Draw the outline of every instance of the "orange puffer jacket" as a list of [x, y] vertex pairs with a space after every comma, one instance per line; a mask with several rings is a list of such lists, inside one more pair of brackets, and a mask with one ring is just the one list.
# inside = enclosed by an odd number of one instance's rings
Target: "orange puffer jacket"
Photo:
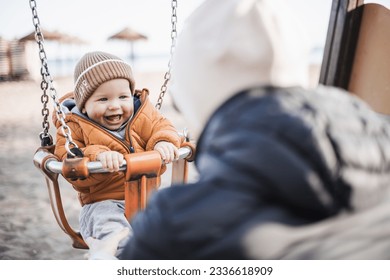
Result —
[[[148, 96], [149, 92], [146, 88], [141, 91], [136, 91], [135, 95], [140, 99], [141, 103], [133, 118], [126, 127], [125, 139], [122, 140], [87, 118], [74, 113], [70, 112], [65, 115], [65, 121], [71, 131], [73, 140], [90, 161], [96, 161], [97, 155], [101, 152], [110, 150], [119, 152], [124, 155], [130, 153], [131, 147], [135, 152], [152, 151], [156, 143], [160, 141], [167, 141], [172, 143], [179, 148], [181, 143], [181, 139], [171, 122], [161, 115], [154, 107], [149, 100]], [[79, 193], [79, 199], [82, 205], [109, 199], [113, 199], [124, 200], [124, 184], [125, 178], [123, 172], [112, 172], [114, 173], [92, 174], [85, 180], [69, 181]], [[61, 123], [53, 113], [53, 121], [57, 129], [57, 138], [55, 151], [55, 155], [62, 159], [66, 158], [67, 154], [65, 147], [66, 140], [61, 131]], [[63, 97], [60, 101], [75, 98], [72, 92]], [[162, 172], [166, 169], [162, 167]]]

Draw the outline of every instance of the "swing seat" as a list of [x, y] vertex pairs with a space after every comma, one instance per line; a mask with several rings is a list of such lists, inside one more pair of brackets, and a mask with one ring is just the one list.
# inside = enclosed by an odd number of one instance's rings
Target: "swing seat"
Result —
[[[43, 45], [44, 39], [41, 30], [35, 1], [30, 1], [30, 6], [32, 13], [36, 39], [40, 52], [42, 82], [41, 87], [43, 93], [41, 97], [43, 122], [43, 130], [40, 135], [41, 147], [37, 149], [33, 159], [35, 166], [44, 174], [48, 189], [51, 206], [57, 222], [63, 231], [70, 236], [73, 242], [73, 247], [87, 249], [87, 245], [82, 238], [79, 232], [75, 231], [69, 224], [64, 211], [61, 198], [61, 193], [58, 181], [59, 174], [68, 179], [75, 180], [87, 178], [90, 173], [103, 173], [108, 171], [103, 169], [100, 162], [91, 162], [86, 158], [77, 158], [67, 159], [62, 162], [54, 155], [53, 139], [49, 133], [49, 125], [48, 121], [49, 111], [47, 107], [48, 103], [48, 91], [53, 100], [56, 113], [62, 124], [62, 130], [67, 140], [66, 144], [68, 155], [75, 155], [68, 149], [70, 144], [78, 148], [71, 138], [71, 134], [63, 118], [64, 114], [61, 108], [47, 63], [46, 53]], [[162, 162], [158, 152], [147, 152], [125, 156], [126, 164], [121, 167], [120, 171], [126, 171], [125, 192], [125, 216], [130, 220], [135, 213], [146, 206], [148, 196], [161, 184], [159, 175]], [[189, 142], [185, 134], [178, 160], [172, 163], [172, 184], [185, 183], [187, 179], [188, 162], [193, 160], [195, 153], [195, 145]], [[166, 92], [171, 70], [171, 58], [169, 59], [167, 71], [164, 76], [164, 82], [155, 108], [160, 109]], [[171, 56], [175, 45], [176, 37], [176, 16], [177, 0], [172, 0], [172, 9]]]
[[[109, 171], [103, 169], [100, 162], [91, 162], [86, 158], [79, 158], [69, 159], [62, 162], [54, 154], [54, 145], [38, 147], [33, 159], [34, 164], [44, 175], [48, 190], [51, 207], [56, 220], [61, 229], [71, 238], [73, 247], [80, 249], [88, 249], [87, 245], [81, 236], [80, 232], [74, 229], [69, 223], [63, 207], [60, 186], [58, 180], [59, 173], [66, 178], [77, 180], [85, 178], [92, 173], [105, 173]], [[120, 171], [125, 172], [125, 215], [129, 221], [140, 210], [146, 207], [148, 199], [152, 192], [156, 191], [160, 183], [160, 178], [159, 174], [162, 162], [159, 152], [153, 151], [147, 152], [130, 154], [125, 156], [126, 163], [120, 167]], [[193, 160], [195, 152], [195, 145], [189, 142], [184, 142], [182, 146], [179, 150], [179, 160], [172, 162], [172, 175], [171, 184], [186, 183], [188, 174], [188, 162]]]

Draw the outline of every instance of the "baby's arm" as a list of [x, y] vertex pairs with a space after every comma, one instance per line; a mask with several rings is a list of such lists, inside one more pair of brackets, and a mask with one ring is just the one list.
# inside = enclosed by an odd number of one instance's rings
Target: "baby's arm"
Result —
[[108, 169], [110, 172], [114, 172], [119, 171], [120, 166], [122, 165], [124, 160], [124, 156], [120, 153], [115, 151], [106, 151], [99, 153], [97, 156], [97, 160], [101, 162], [103, 167], [104, 168]]
[[[120, 152], [112, 151], [107, 147], [103, 145], [87, 145], [87, 147], [83, 141], [83, 138], [81, 130], [78, 124], [70, 122], [68, 124], [72, 129], [73, 140], [78, 146], [83, 153], [85, 157], [88, 157], [90, 161], [101, 161], [103, 168], [107, 169], [111, 172], [119, 171], [119, 167], [123, 164], [124, 157]], [[55, 154], [62, 159], [66, 157], [67, 153], [65, 146], [66, 140], [62, 133], [60, 129], [58, 129], [57, 134], [57, 140]]]
[[177, 147], [171, 143], [166, 141], [160, 141], [154, 146], [154, 150], [158, 151], [161, 155], [162, 159], [163, 159], [164, 163], [169, 163], [176, 159], [178, 159], [179, 155], [179, 151]]

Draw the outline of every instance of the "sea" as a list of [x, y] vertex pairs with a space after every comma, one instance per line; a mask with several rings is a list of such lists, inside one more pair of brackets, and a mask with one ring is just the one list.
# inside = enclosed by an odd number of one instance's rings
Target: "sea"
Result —
[[[131, 56], [125, 57], [120, 57], [132, 66], [133, 72], [160, 72], [167, 71], [170, 58], [169, 54], [152, 54], [154, 55], [149, 55], [135, 56], [133, 59]], [[67, 58], [65, 59], [49, 59], [48, 62], [49, 68], [52, 75], [57, 77], [73, 75], [74, 68], [80, 58]]]

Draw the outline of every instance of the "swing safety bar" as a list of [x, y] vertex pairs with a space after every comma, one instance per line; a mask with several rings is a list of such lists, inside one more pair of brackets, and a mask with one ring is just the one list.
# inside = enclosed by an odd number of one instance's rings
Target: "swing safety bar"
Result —
[[[45, 162], [45, 164], [44, 168], [53, 173], [61, 174], [63, 169], [63, 162], [58, 161], [54, 158], [51, 158]], [[105, 173], [109, 172], [108, 170], [103, 168], [101, 162], [95, 161], [93, 162], [89, 162], [88, 161], [87, 166], [89, 173]], [[179, 160], [181, 159], [185, 159], [191, 157], [192, 153], [192, 152], [191, 148], [187, 147], [183, 147], [179, 149]], [[46, 157], [48, 152], [43, 151], [45, 150], [40, 150], [35, 154], [34, 158], [34, 162], [39, 164], [39, 163], [43, 161], [41, 160]], [[120, 171], [125, 171], [127, 167], [126, 162], [120, 167]]]

